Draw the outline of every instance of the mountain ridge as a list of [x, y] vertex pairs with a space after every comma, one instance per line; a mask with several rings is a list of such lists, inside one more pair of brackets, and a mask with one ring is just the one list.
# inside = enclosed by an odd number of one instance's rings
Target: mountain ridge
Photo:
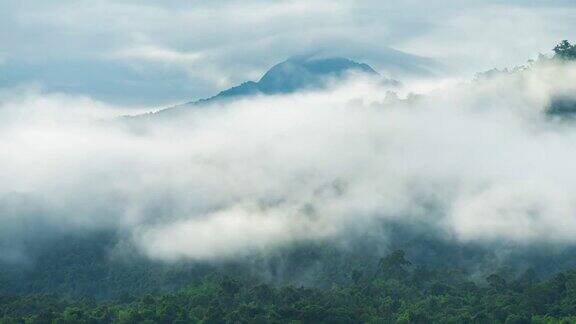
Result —
[[[342, 57], [334, 57], [318, 58], [307, 56], [294, 56], [273, 66], [265, 72], [258, 81], [247, 81], [222, 91], [211, 97], [201, 99], [162, 109], [152, 113], [148, 113], [143, 115], [158, 115], [176, 111], [234, 99], [257, 95], [269, 95], [288, 94], [303, 90], [316, 90], [326, 88], [332, 79], [340, 80], [350, 73], [357, 73], [370, 76], [380, 76], [369, 64], [361, 63]], [[399, 85], [398, 81], [390, 79], [383, 80], [394, 85]], [[138, 115], [133, 117], [144, 116]]]

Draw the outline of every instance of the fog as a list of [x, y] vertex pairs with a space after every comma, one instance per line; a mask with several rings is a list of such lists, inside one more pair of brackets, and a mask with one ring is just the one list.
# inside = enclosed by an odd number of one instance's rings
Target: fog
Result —
[[[0, 96], [0, 257], [7, 261], [27, 258], [23, 242], [61, 233], [87, 233], [108, 228], [122, 234], [122, 248], [130, 246], [152, 260], [227, 260], [258, 253], [264, 253], [303, 242], [342, 241], [373, 235], [378, 227], [398, 223], [436, 233], [446, 241], [483, 244], [503, 243], [518, 247], [534, 244], [569, 246], [576, 243], [576, 178], [571, 176], [576, 159], [576, 130], [571, 122], [547, 116], [544, 111], [554, 96], [575, 93], [576, 66], [542, 61], [523, 71], [497, 74], [464, 83], [444, 82], [407, 84], [404, 89], [391, 89], [371, 79], [353, 78], [322, 91], [280, 96], [253, 97], [201, 107], [190, 107], [188, 114], [135, 127], [120, 117], [124, 110], [85, 97], [43, 92], [36, 89], [7, 89]], [[398, 91], [399, 99], [389, 94], [389, 90]]]

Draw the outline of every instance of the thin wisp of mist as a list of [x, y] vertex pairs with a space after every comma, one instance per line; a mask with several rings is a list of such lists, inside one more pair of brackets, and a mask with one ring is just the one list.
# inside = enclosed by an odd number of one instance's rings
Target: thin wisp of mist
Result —
[[154, 123], [126, 122], [121, 110], [86, 98], [24, 90], [0, 97], [0, 258], [16, 259], [26, 257], [19, 240], [25, 235], [42, 236], [65, 232], [81, 233], [110, 228], [123, 234], [124, 242], [151, 259], [164, 261], [232, 259], [304, 242], [367, 235], [377, 226], [390, 222], [412, 224], [443, 233], [446, 240], [484, 244], [503, 242], [515, 245], [538, 243], [565, 245], [576, 243], [576, 180], [570, 175], [576, 160], [576, 132], [570, 121], [558, 120], [544, 114], [553, 97], [575, 91], [576, 66], [566, 63], [542, 62], [518, 73], [502, 73], [461, 83], [438, 82], [439, 86], [393, 88], [368, 78], [351, 78], [323, 90], [283, 95], [247, 97], [236, 101], [215, 103], [178, 116], [177, 120]]

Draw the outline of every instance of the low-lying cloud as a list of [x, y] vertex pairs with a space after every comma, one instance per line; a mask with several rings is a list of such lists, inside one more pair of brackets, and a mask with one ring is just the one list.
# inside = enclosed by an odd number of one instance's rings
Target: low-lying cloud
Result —
[[119, 110], [85, 98], [18, 90], [2, 94], [0, 107], [0, 249], [4, 259], [17, 259], [26, 253], [20, 243], [53, 233], [113, 229], [123, 234], [126, 242], [150, 258], [164, 260], [214, 260], [258, 253], [300, 242], [343, 238], [349, 235], [368, 234], [386, 222], [424, 225], [456, 242], [505, 242], [515, 244], [546, 243], [568, 245], [576, 243], [576, 180], [570, 178], [575, 160], [576, 129], [571, 123], [547, 117], [543, 112], [553, 95], [573, 93], [576, 79], [576, 66], [542, 63], [522, 72], [504, 73], [464, 84], [444, 83], [422, 96], [408, 95], [409, 89], [400, 90], [401, 101], [388, 93], [388, 88], [368, 80], [354, 79], [325, 91], [281, 96], [255, 97], [204, 107], [190, 107], [190, 113], [175, 120], [149, 121], [138, 131], [113, 117]]

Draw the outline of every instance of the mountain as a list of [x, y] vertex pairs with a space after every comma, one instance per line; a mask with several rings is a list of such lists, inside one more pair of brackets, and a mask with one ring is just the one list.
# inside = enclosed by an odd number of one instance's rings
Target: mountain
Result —
[[[372, 76], [380, 75], [371, 67], [367, 64], [363, 63], [359, 63], [349, 59], [340, 57], [324, 58], [315, 58], [307, 56], [296, 56], [275, 65], [271, 68], [257, 81], [248, 81], [236, 86], [223, 91], [214, 96], [207, 98], [164, 109], [154, 113], [146, 114], [146, 116], [174, 113], [193, 106], [195, 107], [221, 101], [235, 99], [242, 97], [257, 95], [265, 95], [288, 94], [303, 90], [323, 89], [327, 86], [330, 80], [336, 80], [341, 79], [350, 73], [355, 73]], [[399, 84], [399, 82], [389, 79], [383, 81], [395, 85]]]

